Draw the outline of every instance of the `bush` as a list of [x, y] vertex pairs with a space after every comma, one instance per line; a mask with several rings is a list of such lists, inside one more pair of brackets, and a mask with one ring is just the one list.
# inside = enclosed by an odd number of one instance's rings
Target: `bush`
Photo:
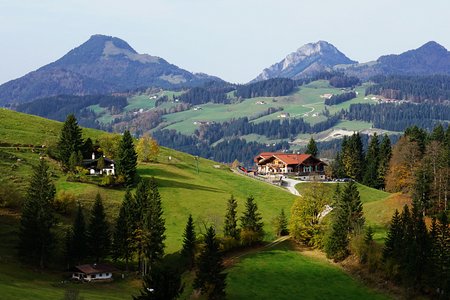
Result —
[[0, 207], [5, 208], [17, 209], [21, 207], [23, 202], [23, 196], [13, 187], [3, 182], [0, 182]]
[[103, 177], [101, 183], [98, 185], [103, 186], [113, 186], [115, 184], [115, 180], [114, 176], [108, 175]]
[[64, 215], [66, 215], [75, 208], [76, 199], [75, 195], [69, 192], [64, 191], [60, 191], [56, 196], [53, 202], [53, 207], [55, 211]]
[[241, 232], [241, 244], [244, 246], [249, 246], [254, 245], [261, 242], [263, 238], [263, 234], [250, 230], [243, 229]]
[[235, 239], [231, 237], [222, 237], [221, 239], [221, 243], [223, 251], [225, 252], [239, 248], [241, 246], [240, 241]]

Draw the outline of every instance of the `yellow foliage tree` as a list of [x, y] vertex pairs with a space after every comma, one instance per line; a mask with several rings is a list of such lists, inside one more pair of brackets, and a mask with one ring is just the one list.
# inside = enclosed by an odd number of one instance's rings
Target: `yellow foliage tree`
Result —
[[155, 140], [148, 134], [144, 134], [144, 136], [139, 139], [137, 144], [136, 149], [138, 155], [138, 159], [142, 162], [158, 161], [157, 160], [157, 159], [159, 152], [159, 146], [156, 140]]

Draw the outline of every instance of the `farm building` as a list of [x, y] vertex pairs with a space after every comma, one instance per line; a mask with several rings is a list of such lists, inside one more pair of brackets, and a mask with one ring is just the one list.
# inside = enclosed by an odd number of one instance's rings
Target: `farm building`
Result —
[[283, 153], [263, 152], [254, 158], [254, 160], [257, 165], [258, 173], [263, 174], [290, 174], [297, 175], [302, 180], [325, 180], [325, 175], [324, 168], [327, 164], [312, 155], [306, 154], [289, 154]]
[[[115, 175], [115, 162], [112, 160], [104, 156], [102, 157], [96, 158], [95, 153], [92, 153], [92, 155], [91, 159], [84, 159], [82, 162], [83, 167], [89, 170], [89, 174], [92, 175]], [[100, 159], [103, 158], [103, 164], [98, 162], [102, 160]]]
[[114, 267], [104, 264], [86, 264], [77, 266], [76, 266], [71, 278], [75, 280], [90, 282], [97, 281], [113, 281], [113, 272], [118, 271]]

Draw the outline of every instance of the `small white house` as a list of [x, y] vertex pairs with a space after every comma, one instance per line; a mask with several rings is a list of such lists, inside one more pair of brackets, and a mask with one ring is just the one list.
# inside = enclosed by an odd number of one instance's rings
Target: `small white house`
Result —
[[114, 176], [115, 174], [115, 162], [112, 160], [108, 158], [103, 155], [103, 157], [104, 163], [103, 168], [99, 168], [99, 161], [101, 157], [96, 158], [95, 154], [93, 151], [91, 159], [84, 159], [82, 163], [82, 164], [85, 168], [89, 170], [89, 174], [92, 175], [110, 175]]
[[113, 281], [113, 272], [118, 271], [114, 267], [104, 264], [86, 264], [77, 266], [76, 266], [71, 278], [75, 280], [90, 282], [99, 281]]

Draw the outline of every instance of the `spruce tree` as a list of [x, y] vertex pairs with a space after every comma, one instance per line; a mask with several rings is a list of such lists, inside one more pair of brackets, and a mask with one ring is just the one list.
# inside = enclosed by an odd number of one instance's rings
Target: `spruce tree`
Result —
[[74, 257], [73, 258], [76, 263], [80, 264], [86, 257], [88, 253], [87, 235], [86, 226], [85, 220], [82, 208], [80, 204], [78, 205], [77, 213], [72, 227], [73, 237], [73, 253]]
[[243, 238], [243, 242], [250, 245], [251, 244], [261, 241], [264, 235], [262, 218], [258, 210], [257, 204], [254, 200], [253, 195], [247, 198], [245, 206], [245, 210], [241, 218], [240, 217], [242, 233], [246, 236]]
[[325, 239], [324, 247], [325, 251], [327, 257], [338, 261], [345, 259], [348, 255], [348, 247], [349, 243], [348, 232], [348, 215], [346, 211], [343, 207], [339, 206], [334, 208], [332, 212], [332, 221], [330, 226], [330, 230]]
[[382, 188], [382, 190], [385, 186], [385, 178], [389, 168], [389, 163], [392, 156], [392, 153], [391, 142], [388, 136], [384, 135], [380, 145], [379, 156], [379, 162], [377, 176], [377, 188]]
[[388, 233], [386, 239], [383, 250], [383, 261], [392, 260], [390, 261], [398, 262], [400, 259], [402, 251], [402, 245], [401, 241], [403, 240], [403, 233], [400, 214], [396, 209], [391, 220]]
[[207, 229], [205, 237], [205, 244], [201, 252], [198, 260], [196, 276], [193, 286], [196, 289], [200, 289], [201, 294], [207, 295], [208, 299], [225, 299], [226, 273], [224, 273], [224, 269], [222, 256], [219, 250], [219, 243], [216, 237], [214, 228], [212, 226]]
[[284, 209], [281, 209], [280, 214], [277, 216], [276, 221], [276, 232], [277, 236], [285, 236], [289, 234], [288, 227], [288, 222]]
[[150, 188], [149, 204], [148, 209], [144, 218], [144, 231], [146, 234], [146, 244], [144, 249], [144, 253], [147, 261], [150, 267], [157, 262], [161, 260], [164, 254], [164, 241], [166, 237], [165, 234], [165, 221], [163, 217], [163, 211], [162, 206], [161, 199], [155, 179], [152, 177], [149, 184]]
[[235, 199], [232, 195], [228, 201], [227, 204], [227, 211], [225, 216], [224, 227], [224, 236], [233, 238], [237, 240], [239, 239], [239, 234], [240, 234], [239, 230], [237, 226], [237, 203]]
[[378, 137], [375, 132], [372, 138], [369, 145], [366, 155], [365, 161], [366, 165], [363, 181], [364, 184], [371, 187], [378, 188], [378, 180], [379, 158], [379, 144]]
[[137, 185], [134, 197], [131, 216], [132, 220], [132, 228], [133, 238], [132, 236], [133, 243], [138, 255], [139, 268], [142, 274], [145, 275], [146, 269], [144, 265], [144, 250], [146, 246], [147, 234], [145, 223], [147, 219], [147, 213], [149, 209], [150, 193], [150, 186], [148, 178], [142, 178]]
[[73, 232], [72, 227], [69, 227], [66, 231], [65, 235], [64, 244], [64, 257], [67, 269], [68, 271], [75, 262], [74, 259], [75, 254], [74, 249], [74, 245]]
[[365, 220], [363, 213], [362, 203], [360, 199], [359, 191], [355, 182], [351, 181], [344, 188], [341, 194], [340, 201], [338, 205], [342, 207], [345, 212], [346, 210], [348, 220], [347, 223], [348, 233], [356, 233], [363, 228]]
[[344, 140], [342, 144], [342, 161], [344, 169], [346, 175], [360, 182], [364, 173], [364, 155], [362, 142], [359, 133], [354, 133], [348, 140]]
[[143, 278], [143, 288], [139, 296], [133, 296], [133, 300], [170, 300], [177, 299], [183, 291], [184, 287], [182, 284], [181, 276], [181, 272], [170, 265], [158, 263], [152, 267], [148, 275]]
[[82, 136], [82, 130], [78, 125], [75, 115], [71, 114], [67, 116], [60, 134], [59, 141], [57, 145], [58, 157], [62, 163], [64, 168], [69, 168], [69, 161], [70, 157], [73, 153], [77, 154], [79, 150], [82, 150], [83, 143]]
[[113, 256], [115, 260], [120, 259], [125, 260], [126, 271], [128, 272], [129, 262], [132, 257], [133, 251], [132, 238], [133, 234], [132, 213], [133, 199], [129, 189], [127, 189], [119, 212], [119, 215], [116, 221], [115, 229], [113, 235]]
[[196, 239], [195, 228], [193, 220], [192, 215], [189, 215], [188, 219], [183, 236], [183, 244], [181, 252], [181, 255], [184, 259], [189, 270], [193, 268], [195, 262], [196, 244], [197, 243]]
[[116, 168], [118, 176], [123, 176], [124, 182], [127, 187], [134, 185], [137, 173], [136, 174], [137, 158], [137, 154], [134, 145], [133, 140], [129, 131], [125, 131], [119, 145], [118, 156], [116, 162]]
[[100, 194], [97, 194], [96, 197], [93, 208], [92, 208], [90, 220], [88, 228], [88, 241], [90, 249], [90, 253], [95, 259], [97, 263], [102, 259], [109, 255], [110, 247], [110, 233], [109, 226], [106, 219], [106, 216]]
[[25, 201], [22, 208], [22, 213], [20, 221], [19, 238], [19, 243], [18, 247], [20, 259], [40, 266], [40, 268], [44, 268], [50, 257], [50, 253], [55, 243], [55, 238], [52, 230], [56, 221], [53, 212], [52, 205], [55, 194], [55, 186], [51, 181], [48, 166], [44, 160], [40, 160], [39, 164], [33, 168], [33, 174], [27, 192]]
[[311, 136], [311, 138], [307, 146], [307, 148], [305, 152], [305, 154], [309, 154], [315, 157], [317, 156], [318, 152], [318, 150], [317, 145], [315, 141]]

